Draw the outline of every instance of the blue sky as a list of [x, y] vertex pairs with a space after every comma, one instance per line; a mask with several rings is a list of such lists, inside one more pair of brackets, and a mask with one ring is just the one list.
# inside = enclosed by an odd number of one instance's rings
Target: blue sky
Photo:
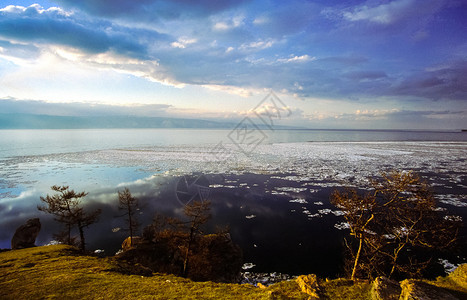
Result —
[[237, 0], [201, 1], [179, 0], [142, 0], [138, 1], [104, 0], [7, 1], [0, 3], [0, 113], [31, 112], [54, 114], [123, 114], [193, 118], [234, 121], [252, 113], [253, 109], [272, 89], [292, 113], [281, 121], [281, 125], [295, 125], [313, 128], [363, 128], [458, 129], [467, 127], [467, 2], [462, 0], [276, 1]]

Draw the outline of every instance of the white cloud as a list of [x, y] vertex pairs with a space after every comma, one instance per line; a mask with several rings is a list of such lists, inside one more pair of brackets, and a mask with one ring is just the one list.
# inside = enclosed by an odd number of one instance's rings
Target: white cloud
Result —
[[276, 60], [279, 62], [283, 63], [298, 62], [302, 62], [313, 61], [317, 59], [316, 57], [309, 57], [311, 56], [304, 54], [306, 55], [296, 56], [292, 55], [291, 57], [287, 58], [283, 58]]
[[218, 23], [215, 23], [213, 28], [215, 29], [213, 30], [228, 30], [230, 27], [227, 23], [223, 22], [217, 22]]
[[239, 48], [243, 50], [260, 50], [272, 47], [275, 42], [274, 40], [258, 40], [256, 41], [242, 44]]
[[393, 22], [397, 19], [406, 14], [406, 10], [414, 4], [414, 0], [398, 0], [372, 7], [365, 5], [356, 8], [352, 11], [343, 13], [343, 15], [347, 20], [352, 21], [360, 21], [365, 20], [376, 23], [383, 24], [389, 24]]
[[223, 85], [209, 84], [203, 85], [203, 86], [211, 90], [216, 91], [223, 91], [225, 92], [243, 97], [248, 97], [252, 95], [254, 91], [254, 89], [249, 88], [245, 88], [233, 86]]
[[187, 45], [193, 44], [197, 42], [197, 39], [193, 38], [179, 38], [178, 41], [174, 42], [171, 43], [171, 46], [175, 48], [179, 48], [183, 49], [186, 48]]
[[47, 9], [44, 9], [41, 5], [37, 4], [33, 4], [28, 7], [12, 5], [9, 5], [4, 8], [0, 8], [0, 12], [2, 12], [14, 14], [19, 14], [26, 13], [30, 15], [33, 14], [54, 13], [59, 15], [66, 16], [70, 16], [74, 13], [68, 12], [58, 7], [51, 7]]
[[253, 24], [257, 25], [261, 25], [266, 24], [270, 22], [270, 19], [268, 17], [264, 16], [259, 16], [261, 17], [258, 17], [253, 20]]
[[213, 28], [216, 31], [225, 31], [240, 27], [244, 25], [245, 16], [241, 15], [237, 15], [227, 20], [224, 19], [220, 21], [215, 21]]

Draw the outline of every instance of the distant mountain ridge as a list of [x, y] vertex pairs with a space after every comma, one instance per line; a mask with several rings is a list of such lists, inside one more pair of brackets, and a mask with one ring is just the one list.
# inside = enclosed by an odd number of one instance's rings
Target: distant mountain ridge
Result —
[[24, 114], [0, 114], [0, 129], [101, 129], [124, 128], [209, 128], [230, 129], [235, 127], [237, 123], [220, 122], [196, 119], [153, 117], [123, 116], [103, 116], [99, 117], [95, 116], [90, 117], [84, 116], [60, 116], [46, 115]]

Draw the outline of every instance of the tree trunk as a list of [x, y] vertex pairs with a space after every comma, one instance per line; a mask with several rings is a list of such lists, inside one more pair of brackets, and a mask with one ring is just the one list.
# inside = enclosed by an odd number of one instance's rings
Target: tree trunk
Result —
[[396, 268], [397, 261], [399, 252], [404, 248], [405, 244], [399, 247], [399, 248], [395, 250], [394, 258], [393, 259], [393, 264], [390, 272], [388, 276], [388, 277], [390, 280]]
[[356, 255], [352, 272], [351, 276], [351, 280], [355, 281], [356, 271], [358, 266], [361, 253], [363, 241], [363, 236], [361, 235], [359, 239], [359, 245], [358, 250]]
[[78, 226], [80, 237], [80, 247], [83, 252], [85, 252], [85, 240], [83, 227], [80, 220], [79, 222], [78, 220]]
[[68, 245], [72, 245], [71, 238], [71, 225], [69, 222], [67, 225], [68, 234], [67, 239], [67, 243]]
[[190, 252], [192, 243], [194, 236], [194, 229], [193, 226], [190, 230], [190, 235], [189, 239], [185, 256], [184, 260], [183, 271], [183, 277], [187, 278], [188, 270], [189, 252]]
[[130, 247], [134, 246], [133, 245], [133, 227], [132, 212], [130, 204], [128, 202], [128, 219], [129, 223], [130, 241]]

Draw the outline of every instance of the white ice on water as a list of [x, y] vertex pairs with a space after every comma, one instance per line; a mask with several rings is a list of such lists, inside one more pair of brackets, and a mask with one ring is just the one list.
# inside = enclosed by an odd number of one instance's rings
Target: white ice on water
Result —
[[[433, 174], [436, 178], [434, 183], [452, 189], [452, 193], [440, 196], [441, 202], [447, 205], [463, 207], [467, 206], [465, 187], [465, 170], [467, 170], [467, 142], [312, 142], [308, 143], [284, 143], [259, 145], [254, 151], [245, 155], [236, 144], [224, 144], [226, 151], [217, 151], [214, 145], [159, 146], [136, 149], [119, 149], [33, 156], [16, 157], [0, 161], [0, 184], [7, 186], [12, 182], [27, 185], [31, 178], [40, 178], [39, 172], [44, 172], [44, 167], [53, 165], [56, 172], [71, 166], [83, 166], [106, 167], [137, 167], [147, 172], [153, 172], [160, 176], [178, 176], [198, 172], [206, 174], [261, 174], [270, 175], [272, 179], [279, 179], [301, 184], [301, 187], [291, 186], [273, 188], [269, 192], [274, 195], [287, 195], [299, 193], [307, 190], [311, 193], [316, 193], [320, 188], [348, 186], [361, 187], [368, 187], [368, 178], [377, 175], [382, 171], [396, 170], [414, 170], [422, 174]], [[214, 188], [227, 188], [248, 187], [244, 184], [233, 180], [210, 186]]]

